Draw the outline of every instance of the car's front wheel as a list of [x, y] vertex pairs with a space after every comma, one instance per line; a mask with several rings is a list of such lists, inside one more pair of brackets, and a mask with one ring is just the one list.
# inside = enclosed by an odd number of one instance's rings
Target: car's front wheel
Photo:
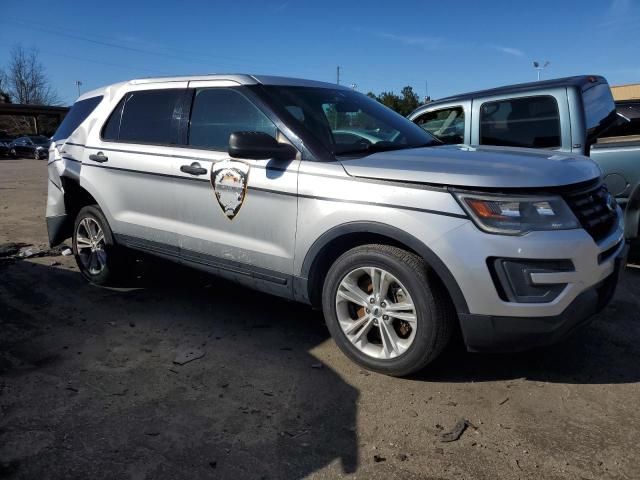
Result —
[[82, 208], [76, 217], [72, 242], [73, 252], [80, 271], [85, 278], [92, 283], [100, 285], [110, 285], [121, 279], [126, 268], [125, 253], [115, 243], [112, 232], [104, 215], [97, 205], [90, 205]]
[[414, 254], [395, 247], [384, 245], [365, 245], [350, 250], [337, 259], [328, 272], [323, 289], [323, 309], [328, 328], [340, 349], [350, 358], [367, 369], [394, 376], [404, 376], [421, 369], [438, 356], [449, 342], [455, 321], [455, 314], [450, 300], [442, 284], [421, 258]]
[[16, 150], [13, 148], [11, 148], [9, 153], [11, 157], [15, 159], [19, 157], [18, 156]]

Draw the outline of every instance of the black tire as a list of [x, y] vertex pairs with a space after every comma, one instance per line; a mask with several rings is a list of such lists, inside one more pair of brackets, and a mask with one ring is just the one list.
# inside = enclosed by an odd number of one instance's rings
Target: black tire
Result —
[[[73, 252], [80, 271], [87, 280], [92, 283], [103, 286], [115, 285], [124, 278], [127, 271], [127, 252], [115, 243], [112, 231], [105, 217], [100, 208], [96, 205], [82, 207], [75, 219], [72, 241]], [[93, 272], [88, 268], [86, 260], [86, 254], [79, 251], [78, 242], [79, 227], [85, 218], [95, 221], [101, 229], [104, 235], [104, 240], [102, 245], [102, 249], [106, 255], [106, 260], [102, 268], [99, 272]]]
[[[393, 376], [405, 376], [420, 370], [436, 358], [445, 348], [450, 341], [456, 320], [456, 314], [447, 291], [437, 276], [419, 256], [401, 249], [386, 245], [365, 245], [351, 249], [338, 258], [331, 267], [324, 282], [322, 301], [325, 320], [332, 336], [341, 350], [356, 363], [370, 370]], [[375, 267], [384, 269], [397, 278], [407, 288], [415, 306], [417, 319], [417, 328], [414, 341], [406, 351], [397, 357], [389, 359], [379, 359], [366, 354], [353, 345], [344, 333], [339, 323], [336, 308], [336, 297], [339, 286], [345, 276], [350, 272], [360, 267]]]
[[40, 154], [37, 149], [36, 151], [35, 149], [34, 154], [34, 159], [36, 160], [40, 160], [41, 158]]
[[15, 149], [11, 149], [9, 153], [9, 156], [14, 159], [17, 159], [18, 157], [17, 153]]

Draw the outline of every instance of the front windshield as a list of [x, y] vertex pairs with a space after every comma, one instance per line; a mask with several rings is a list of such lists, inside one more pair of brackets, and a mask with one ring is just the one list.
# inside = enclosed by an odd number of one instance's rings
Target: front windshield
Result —
[[43, 144], [48, 142], [50, 140], [46, 137], [44, 136], [30, 136], [29, 138], [31, 139], [33, 143], [39, 144]]
[[334, 155], [364, 154], [378, 151], [411, 148], [441, 144], [437, 139], [410, 121], [374, 100], [357, 92], [343, 89], [283, 86], [264, 86], [265, 90], [276, 104], [285, 108], [290, 118], [318, 140]]

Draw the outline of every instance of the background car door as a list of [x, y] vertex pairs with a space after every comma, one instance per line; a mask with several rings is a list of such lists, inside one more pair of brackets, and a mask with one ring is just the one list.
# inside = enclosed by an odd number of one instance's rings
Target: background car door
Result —
[[186, 91], [187, 82], [173, 82], [169, 84], [138, 85], [133, 91], [128, 91], [120, 101], [101, 130], [97, 128], [92, 131], [84, 151], [81, 179], [81, 184], [96, 197], [120, 243], [142, 249], [152, 250], [156, 254], [179, 258], [179, 249], [175, 187], [175, 166], [177, 161], [173, 156], [183, 152], [177, 145], [180, 141], [180, 125], [179, 114]]
[[229, 135], [236, 131], [258, 131], [267, 133], [275, 137], [279, 135], [276, 126], [239, 89], [229, 88], [215, 82], [191, 82], [189, 87], [194, 87], [188, 139], [190, 161], [184, 161], [185, 167], [197, 163], [206, 173], [197, 176], [179, 170], [184, 180], [177, 187], [180, 210], [180, 223], [179, 227], [181, 252], [184, 261], [204, 265], [215, 273], [272, 293], [286, 295], [291, 288], [289, 276], [292, 274], [297, 212], [297, 174], [300, 160], [289, 161], [240, 159], [248, 168], [247, 187], [237, 214], [231, 218], [223, 211], [211, 181], [211, 170], [217, 163], [230, 158], [227, 152]]

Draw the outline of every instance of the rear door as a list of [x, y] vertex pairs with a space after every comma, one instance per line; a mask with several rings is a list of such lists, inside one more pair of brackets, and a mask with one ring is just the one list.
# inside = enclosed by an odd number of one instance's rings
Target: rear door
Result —
[[[212, 272], [275, 294], [289, 295], [291, 287], [290, 276], [293, 270], [293, 263], [297, 210], [297, 174], [300, 160], [286, 161], [230, 158], [228, 151], [229, 134], [238, 131], [261, 131], [286, 142], [272, 121], [256, 104], [250, 92], [227, 81], [194, 81], [189, 84], [193, 96], [188, 128], [187, 149], [183, 152], [184, 158], [175, 173], [182, 178], [177, 187], [180, 215], [179, 225], [181, 254], [185, 262], [205, 267]], [[244, 189], [229, 189], [229, 185], [238, 185]], [[192, 174], [189, 167], [202, 168]]]
[[120, 243], [170, 257], [179, 258], [178, 213], [175, 191], [176, 156], [181, 154], [180, 118], [187, 82], [172, 82], [163, 84], [143, 84], [135, 87], [122, 96], [105, 123], [94, 128], [88, 137], [82, 160], [81, 185], [94, 195], [104, 212]]

